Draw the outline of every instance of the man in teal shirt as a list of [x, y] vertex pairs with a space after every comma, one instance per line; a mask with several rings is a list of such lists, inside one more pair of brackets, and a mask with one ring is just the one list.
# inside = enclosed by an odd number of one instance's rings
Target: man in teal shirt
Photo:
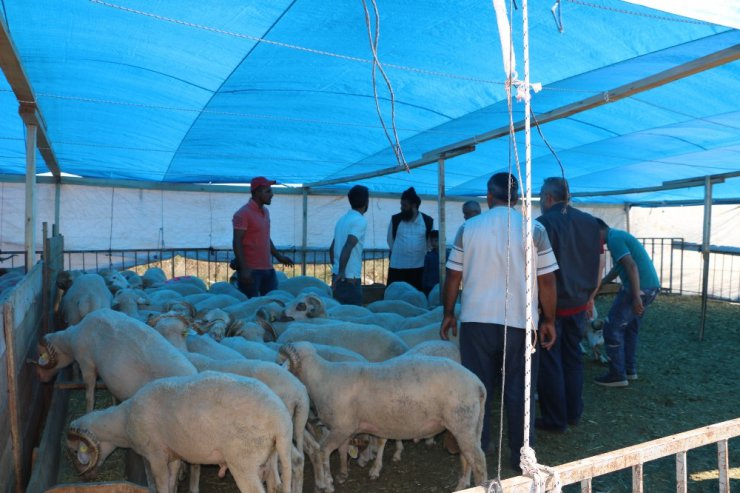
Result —
[[636, 355], [639, 329], [645, 310], [654, 300], [660, 289], [660, 282], [652, 262], [645, 248], [636, 238], [626, 231], [610, 228], [603, 220], [596, 218], [600, 226], [602, 239], [606, 244], [611, 254], [614, 266], [602, 281], [602, 285], [611, 281], [619, 275], [622, 285], [609, 312], [603, 331], [606, 350], [610, 359], [609, 372], [595, 379], [596, 384], [609, 387], [624, 387], [628, 385], [628, 380], [637, 380]]

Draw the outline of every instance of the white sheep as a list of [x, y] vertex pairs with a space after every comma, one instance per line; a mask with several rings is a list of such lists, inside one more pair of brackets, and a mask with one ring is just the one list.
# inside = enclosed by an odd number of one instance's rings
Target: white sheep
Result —
[[104, 279], [106, 285], [111, 293], [115, 295], [118, 291], [122, 289], [131, 287], [126, 277], [124, 277], [121, 273], [111, 267], [110, 269], [103, 269], [97, 273]]
[[277, 361], [277, 352], [261, 342], [248, 341], [241, 337], [228, 337], [221, 340], [221, 344], [239, 353], [244, 358], [251, 360], [257, 360], [273, 362]]
[[290, 342], [305, 341], [322, 344], [340, 346], [360, 354], [369, 361], [383, 361], [399, 355], [408, 350], [408, 346], [396, 335], [378, 326], [356, 324], [349, 322], [334, 321], [333, 323], [317, 325], [304, 322], [290, 322], [289, 328], [279, 337], [277, 342], [285, 344]]
[[330, 318], [345, 320], [353, 318], [359, 318], [372, 316], [373, 312], [364, 307], [355, 305], [341, 305], [341, 304], [336, 307], [327, 309], [327, 316]]
[[121, 271], [121, 275], [125, 277], [129, 284], [129, 287], [135, 289], [143, 289], [144, 286], [142, 278], [139, 274], [134, 271], [130, 270]]
[[[305, 385], [319, 418], [331, 430], [320, 444], [325, 476], [317, 479], [317, 486], [331, 492], [333, 488], [329, 462], [329, 455], [356, 434], [367, 433], [383, 438], [398, 439], [426, 438], [447, 429], [456, 439], [460, 447], [463, 466], [456, 490], [469, 487], [471, 467], [477, 484], [482, 483], [486, 477], [485, 456], [480, 445], [486, 394], [484, 386], [474, 374], [457, 363], [441, 358], [421, 357], [397, 358], [381, 363], [332, 363], [320, 358], [311, 344], [298, 342], [282, 346], [280, 353], [288, 362], [289, 368]], [[346, 464], [342, 465], [341, 477], [346, 477]]]
[[113, 296], [106, 285], [102, 277], [97, 274], [81, 274], [74, 279], [69, 287], [64, 294], [61, 301], [61, 310], [62, 318], [67, 325], [73, 325], [78, 323], [89, 313], [102, 308], [110, 308]]
[[201, 312], [217, 308], [224, 308], [228, 306], [234, 305], [240, 302], [236, 297], [226, 294], [212, 294], [206, 293], [206, 298], [200, 301], [193, 303], [197, 312]]
[[90, 413], [71, 422], [67, 435], [67, 447], [77, 469], [82, 473], [93, 472], [116, 447], [129, 447], [145, 458], [152, 482], [158, 493], [175, 493], [179, 459], [195, 464], [218, 464], [221, 478], [229, 468], [240, 492], [264, 492], [260, 479], [260, 470], [273, 454], [278, 454], [281, 466], [282, 493], [289, 493], [291, 481], [292, 422], [284, 404], [267, 386], [255, 379], [213, 372], [199, 374], [161, 379], [144, 386], [135, 396], [119, 405]]
[[233, 285], [227, 282], [220, 281], [212, 284], [209, 288], [209, 293], [216, 294], [227, 294], [237, 298], [240, 302], [248, 299], [246, 295]]
[[127, 399], [149, 381], [162, 377], [194, 374], [196, 370], [185, 357], [157, 332], [145, 324], [122, 313], [109, 309], [100, 309], [88, 315], [79, 323], [63, 331], [46, 334], [39, 345], [39, 357], [36, 363], [38, 376], [42, 382], [49, 382], [59, 370], [77, 361], [80, 367], [86, 391], [86, 410], [91, 411], [94, 406], [94, 395], [96, 379], [99, 375], [112, 395], [121, 401]]
[[399, 330], [404, 330], [423, 327], [434, 323], [441, 324], [443, 317], [443, 307], [440, 306], [430, 310], [423, 314], [412, 317], [406, 318], [400, 323]]
[[[367, 362], [368, 360], [360, 354], [340, 346], [321, 344], [312, 342], [312, 344], [322, 358], [328, 361], [341, 362], [352, 361]], [[274, 342], [276, 343], [266, 343], [266, 345], [277, 353], [282, 345], [281, 343]]]
[[[440, 328], [440, 322], [435, 322], [420, 328], [403, 330], [396, 332], [395, 335], [402, 339], [410, 348], [426, 341], [435, 340], [440, 340], [439, 330]], [[450, 332], [449, 337], [452, 342], [459, 346], [459, 336], [453, 336]]]
[[324, 302], [320, 296], [314, 293], [301, 293], [285, 306], [284, 312], [284, 316], [292, 320], [303, 320], [313, 318], [327, 318], [327, 314]]
[[384, 300], [398, 300], [403, 301], [420, 308], [427, 309], [428, 307], [427, 297], [420, 291], [410, 284], [402, 281], [398, 281], [392, 283], [386, 287], [383, 297]]
[[149, 299], [143, 291], [139, 289], [125, 288], [117, 291], [113, 296], [111, 308], [126, 314], [131, 317], [136, 318], [145, 322], [150, 316], [160, 313], [153, 310], [146, 309], [150, 304]]
[[149, 267], [142, 276], [143, 288], [157, 287], [164, 284], [167, 280], [166, 275], [162, 269], [158, 267]]
[[240, 375], [257, 379], [265, 384], [282, 400], [288, 411], [293, 423], [293, 440], [296, 446], [292, 472], [294, 484], [291, 489], [293, 493], [302, 493], [304, 457], [304, 434], [309, 414], [310, 402], [306, 388], [299, 380], [288, 371], [274, 362], [241, 360], [218, 361], [199, 354], [189, 353], [187, 357], [200, 372], [207, 371], [215, 371]]
[[225, 345], [218, 343], [212, 338], [206, 335], [189, 334], [185, 339], [186, 345], [189, 352], [199, 353], [214, 359], [219, 360], [237, 359], [240, 360], [245, 358], [241, 354]]
[[404, 317], [414, 317], [425, 313], [429, 310], [411, 304], [405, 301], [397, 300], [379, 300], [367, 305], [368, 309], [373, 312], [390, 312], [398, 314]]
[[290, 293], [294, 296], [298, 296], [304, 289], [312, 287], [318, 288], [326, 297], [332, 297], [332, 292], [331, 287], [321, 280], [317, 278], [309, 276], [297, 276], [278, 283], [278, 289], [286, 291]]
[[427, 297], [428, 307], [430, 310], [435, 308], [441, 306], [440, 291], [440, 284], [436, 284], [429, 293]]

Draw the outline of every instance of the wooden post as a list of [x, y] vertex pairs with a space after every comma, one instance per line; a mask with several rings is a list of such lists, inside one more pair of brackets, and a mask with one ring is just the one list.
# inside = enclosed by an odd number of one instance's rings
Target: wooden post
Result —
[[37, 130], [37, 126], [32, 124], [27, 123], [25, 143], [26, 159], [25, 220], [25, 247], [26, 259], [25, 263], [26, 273], [29, 272], [35, 263], [35, 252], [36, 234], [35, 230], [36, 216], [36, 165], [35, 158]]
[[719, 491], [721, 493], [730, 493], [729, 467], [728, 439], [724, 439], [717, 442], [718, 454]]
[[676, 473], [677, 489], [677, 493], [687, 493], [687, 451], [682, 451], [676, 454]]
[[702, 249], [703, 265], [702, 291], [701, 306], [701, 315], [699, 336], [699, 340], [703, 341], [706, 318], [707, 310], [708, 286], [709, 277], [710, 257], [711, 216], [712, 202], [712, 180], [708, 175], [705, 180], [704, 216]]
[[445, 180], [445, 158], [440, 158], [438, 162], [438, 217], [439, 223], [438, 230], [439, 238], [438, 242], [439, 262], [439, 288], [440, 304], [444, 303], [443, 288], [446, 276], [445, 268], [446, 264], [446, 203]]
[[303, 187], [302, 192], [303, 201], [302, 202], [302, 258], [301, 271], [303, 276], [307, 275], [306, 274], [307, 262], [306, 264], [307, 246], [307, 234], [308, 236], [307, 228], [308, 216], [307, 211], [308, 189], [307, 187]]

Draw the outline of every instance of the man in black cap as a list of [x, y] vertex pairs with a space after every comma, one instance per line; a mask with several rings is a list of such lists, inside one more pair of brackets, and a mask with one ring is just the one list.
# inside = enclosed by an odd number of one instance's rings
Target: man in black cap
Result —
[[429, 249], [429, 238], [433, 225], [433, 219], [429, 216], [418, 211], [421, 200], [412, 186], [403, 192], [400, 202], [401, 212], [392, 216], [388, 229], [388, 244], [391, 251], [390, 256], [390, 264], [387, 285], [399, 281], [404, 281], [422, 291], [424, 261], [426, 253]]

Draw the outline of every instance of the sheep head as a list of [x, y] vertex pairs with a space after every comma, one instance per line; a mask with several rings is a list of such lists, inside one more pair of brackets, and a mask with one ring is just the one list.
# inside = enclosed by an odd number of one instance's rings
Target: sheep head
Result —
[[299, 374], [301, 370], [301, 355], [294, 343], [289, 343], [281, 346], [279, 350], [279, 357], [281, 361], [286, 361], [288, 364], [288, 370], [295, 375]]
[[[265, 332], [265, 336], [269, 335], [272, 341], [277, 341], [278, 337], [272, 325], [268, 322], [264, 320], [258, 319], [254, 321], [258, 324], [258, 325], [262, 327]], [[267, 337], [264, 338], [267, 339]], [[265, 341], [268, 342], [270, 341]]]
[[299, 296], [285, 309], [285, 315], [290, 318], [296, 320], [311, 318], [326, 317], [326, 312], [324, 304], [320, 297], [317, 295], [312, 293], [308, 293]]
[[194, 306], [190, 303], [186, 301], [182, 300], [175, 300], [169, 302], [165, 304], [164, 308], [166, 312], [176, 312], [184, 316], [192, 318], [196, 318], [196, 311]]
[[38, 346], [38, 352], [39, 356], [37, 360], [28, 359], [27, 362], [35, 366], [40, 380], [45, 383], [51, 381], [54, 376], [57, 372], [59, 361], [58, 352], [52, 343], [48, 341], [47, 337], [44, 337]]
[[256, 312], [256, 317], [269, 323], [277, 321], [289, 320], [291, 319], [285, 317], [285, 304], [276, 300], [261, 306]]
[[80, 475], [87, 475], [97, 467], [100, 456], [100, 442], [91, 431], [85, 429], [75, 428], [71, 427], [68, 431], [67, 436], [67, 450], [72, 461], [76, 469]]

